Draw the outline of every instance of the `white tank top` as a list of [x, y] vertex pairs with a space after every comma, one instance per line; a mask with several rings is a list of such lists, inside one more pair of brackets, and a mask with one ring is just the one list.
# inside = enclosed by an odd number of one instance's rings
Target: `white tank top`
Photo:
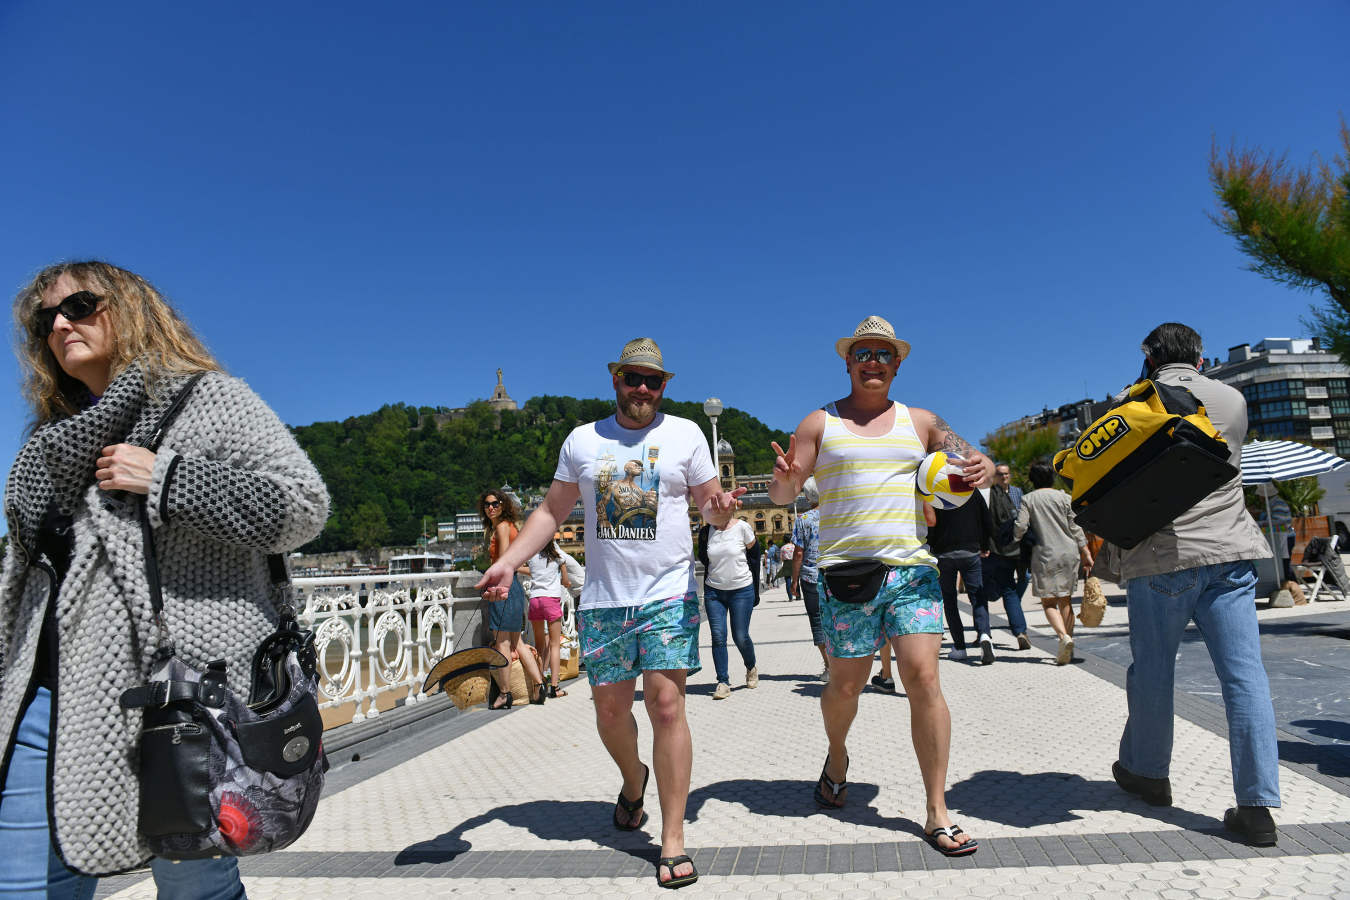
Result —
[[894, 403], [895, 421], [889, 433], [874, 437], [859, 436], [846, 428], [833, 403], [824, 408], [826, 419], [814, 472], [820, 493], [819, 551], [818, 566], [823, 568], [853, 559], [874, 558], [897, 566], [938, 565], [926, 546], [926, 528], [921, 503], [916, 493], [916, 471], [927, 452], [916, 432], [906, 406]]

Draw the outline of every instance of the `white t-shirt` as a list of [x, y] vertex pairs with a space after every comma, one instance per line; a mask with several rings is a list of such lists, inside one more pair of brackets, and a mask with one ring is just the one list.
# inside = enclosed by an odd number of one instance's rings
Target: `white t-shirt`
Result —
[[705, 578], [705, 585], [720, 590], [736, 590], [753, 584], [754, 578], [750, 570], [745, 551], [754, 540], [754, 534], [747, 522], [736, 518], [725, 530], [710, 528], [706, 547], [709, 565]]
[[579, 597], [587, 577], [585, 569], [574, 557], [564, 551], [559, 550], [562, 560], [562, 565], [567, 571], [569, 583], [568, 589], [573, 597]]
[[528, 560], [531, 582], [531, 586], [527, 596], [531, 598], [539, 597], [562, 598], [562, 588], [560, 567], [558, 562], [549, 559], [541, 552], [536, 554]]
[[688, 508], [690, 488], [717, 478], [706, 440], [694, 422], [658, 412], [651, 426], [633, 431], [619, 425], [614, 417], [574, 428], [561, 448], [555, 480], [578, 484], [585, 515], [585, 539], [588, 576], [579, 607], [584, 609], [629, 606], [683, 595], [697, 589]]

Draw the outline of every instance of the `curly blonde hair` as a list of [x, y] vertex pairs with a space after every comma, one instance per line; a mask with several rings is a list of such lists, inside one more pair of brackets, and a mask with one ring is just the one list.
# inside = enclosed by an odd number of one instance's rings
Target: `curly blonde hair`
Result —
[[163, 375], [223, 370], [186, 322], [151, 283], [137, 274], [102, 261], [83, 261], [56, 264], [43, 269], [16, 296], [12, 310], [18, 331], [16, 342], [24, 393], [33, 411], [33, 428], [77, 413], [88, 404], [88, 392], [83, 383], [62, 371], [45, 338], [37, 336], [36, 316], [45, 294], [62, 275], [68, 275], [80, 288], [98, 294], [110, 319], [113, 342], [109, 379], [115, 378], [137, 359], [144, 365], [147, 390]]

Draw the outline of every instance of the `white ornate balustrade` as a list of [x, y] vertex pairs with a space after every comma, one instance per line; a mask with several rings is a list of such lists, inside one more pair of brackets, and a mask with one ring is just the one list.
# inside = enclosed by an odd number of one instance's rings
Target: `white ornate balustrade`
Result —
[[[453, 649], [463, 649], [477, 645], [483, 605], [472, 587], [481, 576], [477, 571], [407, 575], [304, 577], [292, 579], [301, 626], [314, 630], [319, 672], [319, 708], [329, 711], [353, 703], [352, 723], [380, 716], [379, 702], [384, 694], [411, 706], [427, 699], [421, 688], [429, 669]], [[564, 597], [564, 646], [575, 647], [575, 632], [570, 599]], [[456, 611], [467, 632], [462, 638], [455, 635]]]

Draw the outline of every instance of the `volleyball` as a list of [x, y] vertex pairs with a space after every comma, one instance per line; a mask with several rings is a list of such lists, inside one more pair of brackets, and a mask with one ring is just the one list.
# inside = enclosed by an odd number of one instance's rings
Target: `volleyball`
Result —
[[970, 497], [974, 489], [965, 480], [958, 458], [949, 458], [943, 451], [935, 451], [924, 458], [917, 471], [917, 488], [921, 498], [938, 510], [951, 510], [961, 507]]

